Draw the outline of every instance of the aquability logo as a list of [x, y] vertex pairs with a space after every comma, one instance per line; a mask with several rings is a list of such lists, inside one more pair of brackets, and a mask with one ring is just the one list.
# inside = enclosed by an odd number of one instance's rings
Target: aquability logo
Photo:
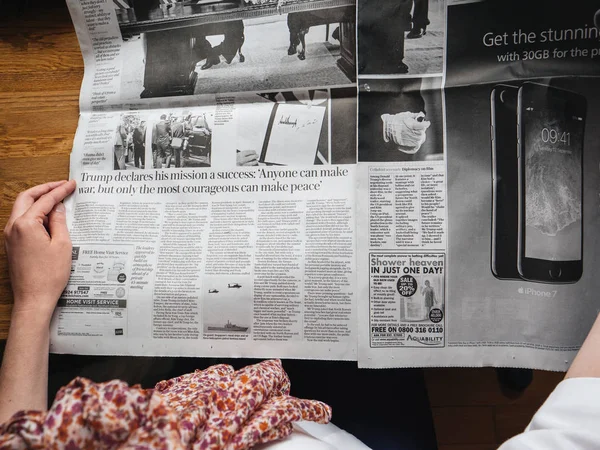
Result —
[[422, 336], [413, 336], [409, 334], [407, 337], [407, 341], [410, 341], [417, 342], [420, 344], [428, 346], [438, 346], [443, 343], [442, 342], [443, 338], [440, 336], [436, 337]]

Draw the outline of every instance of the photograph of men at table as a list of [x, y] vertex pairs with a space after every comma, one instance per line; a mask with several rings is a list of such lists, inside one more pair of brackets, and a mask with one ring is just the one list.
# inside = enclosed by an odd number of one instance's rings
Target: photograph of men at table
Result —
[[121, 91], [125, 99], [151, 98], [186, 95], [283, 89], [313, 86], [337, 86], [353, 84], [355, 77], [355, 0], [113, 0], [123, 40], [122, 48], [123, 64], [121, 80]]

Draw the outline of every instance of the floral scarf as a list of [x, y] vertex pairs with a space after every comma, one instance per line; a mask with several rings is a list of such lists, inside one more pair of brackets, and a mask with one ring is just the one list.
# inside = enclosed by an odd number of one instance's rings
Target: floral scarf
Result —
[[279, 360], [270, 360], [235, 371], [230, 365], [219, 365], [158, 383], [154, 389], [143, 389], [138, 385], [130, 387], [124, 382], [117, 380], [98, 384], [84, 378], [77, 378], [59, 391], [49, 412], [25, 411], [17, 413], [7, 422], [0, 426], [0, 449], [121, 449], [142, 450], [149, 449], [240, 450], [288, 436], [292, 431], [292, 422], [302, 420], [327, 423], [331, 420], [331, 408], [326, 404], [316, 401], [300, 399], [290, 396], [290, 381]]

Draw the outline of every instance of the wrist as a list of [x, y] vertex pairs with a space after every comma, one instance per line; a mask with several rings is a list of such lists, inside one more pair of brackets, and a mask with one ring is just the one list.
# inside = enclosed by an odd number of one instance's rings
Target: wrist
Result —
[[11, 325], [13, 324], [30, 328], [34, 331], [39, 331], [45, 329], [49, 329], [50, 322], [55, 308], [55, 302], [42, 298], [21, 298], [15, 297], [15, 299], [11, 315]]
[[37, 316], [31, 313], [13, 312], [11, 318], [9, 336], [12, 335], [25, 336], [29, 338], [41, 338], [49, 336], [51, 316], [47, 317], [44, 315]]

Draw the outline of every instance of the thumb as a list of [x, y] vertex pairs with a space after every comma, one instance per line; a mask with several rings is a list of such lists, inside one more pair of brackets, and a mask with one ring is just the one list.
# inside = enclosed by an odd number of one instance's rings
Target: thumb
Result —
[[[422, 121], [414, 120], [413, 127], [416, 130], [427, 130], [431, 124], [431, 122], [423, 119]], [[421, 116], [419, 117], [423, 117], [425, 116]]]
[[66, 218], [66, 210], [64, 205], [62, 202], [58, 202], [49, 214], [48, 227], [50, 234], [52, 240], [66, 241], [70, 240], [69, 232], [67, 227]]

